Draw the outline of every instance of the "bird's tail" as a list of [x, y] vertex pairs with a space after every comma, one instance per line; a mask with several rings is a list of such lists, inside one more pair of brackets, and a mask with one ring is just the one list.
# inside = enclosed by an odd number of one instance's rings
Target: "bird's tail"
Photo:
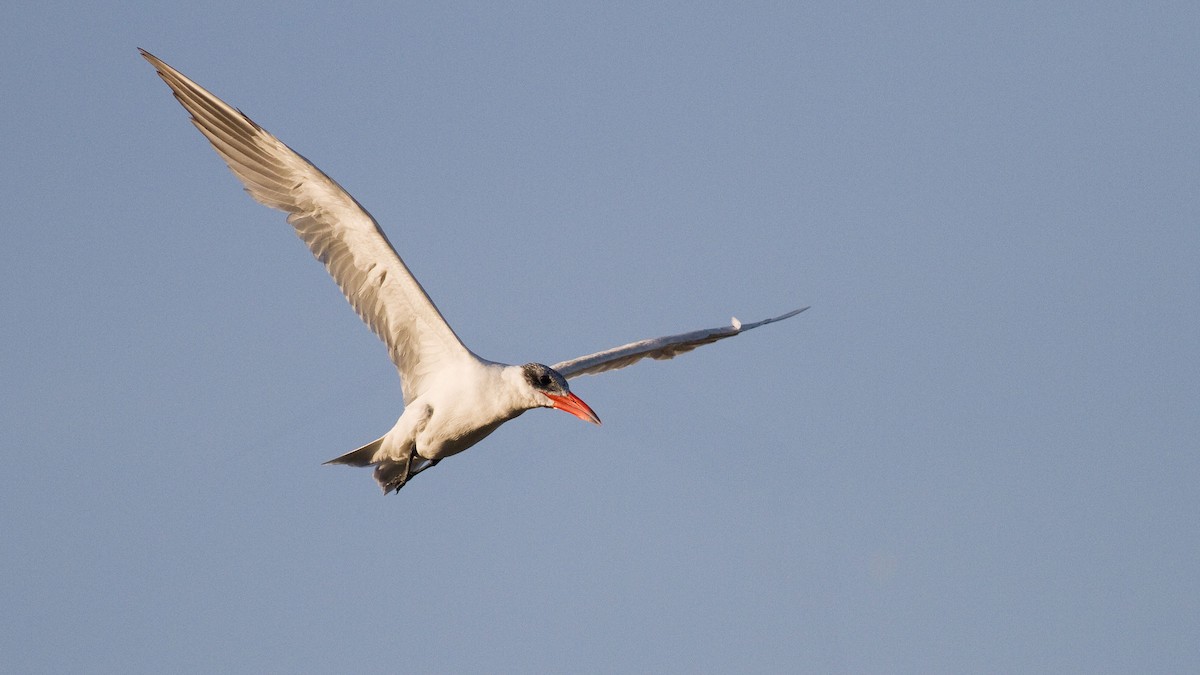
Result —
[[374, 457], [386, 437], [382, 437], [355, 450], [338, 457], [325, 462], [324, 464], [340, 464], [363, 467], [368, 466], [374, 463]]

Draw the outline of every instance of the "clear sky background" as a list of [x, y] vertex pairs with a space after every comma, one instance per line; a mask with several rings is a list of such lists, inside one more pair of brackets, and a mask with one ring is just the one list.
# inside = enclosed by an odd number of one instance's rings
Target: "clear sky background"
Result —
[[[0, 671], [11, 672], [1189, 672], [1200, 671], [1200, 17], [1195, 2], [1161, 3], [517, 3], [244, 3], [17, 3], [0, 26], [0, 181], [4, 196], [0, 355]], [[398, 380], [384, 352], [282, 218], [248, 198], [135, 49], [147, 48], [247, 113], [341, 182], [372, 212], [465, 342], [487, 359], [553, 362], [641, 338], [759, 318], [811, 303], [809, 313], [675, 359], [572, 382], [606, 422], [600, 429], [553, 411], [533, 411], [385, 499], [366, 471], [320, 464], [386, 432], [401, 411]]]

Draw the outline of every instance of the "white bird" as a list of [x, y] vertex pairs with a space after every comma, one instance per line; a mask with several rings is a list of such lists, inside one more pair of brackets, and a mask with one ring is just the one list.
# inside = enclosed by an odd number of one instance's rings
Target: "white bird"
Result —
[[373, 474], [385, 493], [401, 489], [411, 477], [476, 444], [503, 423], [532, 408], [553, 407], [599, 426], [600, 420], [586, 403], [570, 391], [567, 379], [622, 368], [644, 358], [667, 359], [702, 346], [799, 313], [808, 307], [747, 325], [733, 318], [732, 325], [640, 341], [549, 366], [536, 363], [515, 366], [484, 360], [465, 347], [391, 245], [373, 217], [334, 180], [244, 115], [145, 50], [139, 50], [190, 114], [193, 122], [257, 202], [289, 213], [287, 219], [318, 260], [322, 262], [362, 320], [384, 342], [401, 378], [404, 410], [394, 427], [379, 439], [326, 463], [376, 467]]

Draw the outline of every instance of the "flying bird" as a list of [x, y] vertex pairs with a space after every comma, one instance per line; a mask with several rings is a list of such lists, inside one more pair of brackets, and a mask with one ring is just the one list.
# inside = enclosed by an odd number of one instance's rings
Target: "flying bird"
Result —
[[735, 318], [730, 325], [640, 341], [548, 366], [538, 363], [511, 365], [481, 359], [461, 342], [369, 213], [335, 181], [238, 110], [230, 106], [146, 50], [139, 50], [190, 114], [191, 120], [257, 202], [287, 212], [287, 221], [330, 274], [361, 319], [385, 344], [402, 382], [403, 412], [394, 426], [380, 438], [325, 463], [374, 467], [374, 477], [386, 494], [400, 489], [414, 476], [481, 441], [503, 423], [533, 408], [556, 408], [599, 426], [600, 418], [568, 387], [568, 379], [625, 367], [645, 358], [668, 359], [699, 347], [801, 313], [807, 306], [767, 320], [743, 324]]

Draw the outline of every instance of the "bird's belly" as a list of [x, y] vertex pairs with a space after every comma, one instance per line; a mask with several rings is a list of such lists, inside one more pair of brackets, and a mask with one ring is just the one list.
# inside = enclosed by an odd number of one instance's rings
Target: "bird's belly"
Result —
[[469, 448], [485, 438], [511, 417], [496, 420], [482, 426], [456, 425], [452, 423], [437, 425], [436, 413], [431, 422], [418, 437], [416, 447], [418, 454], [428, 459], [435, 460], [457, 454]]

